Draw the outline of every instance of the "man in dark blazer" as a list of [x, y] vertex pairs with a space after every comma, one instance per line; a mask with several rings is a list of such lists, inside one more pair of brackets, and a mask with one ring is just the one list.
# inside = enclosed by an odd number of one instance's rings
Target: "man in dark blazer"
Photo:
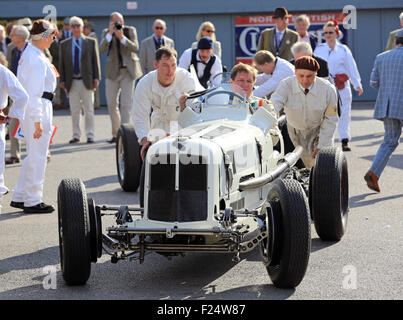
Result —
[[[123, 16], [118, 12], [114, 12], [110, 15], [109, 24], [109, 28], [103, 29], [102, 38], [100, 44], [100, 52], [108, 55], [105, 72], [106, 82], [106, 95], [108, 110], [112, 124], [112, 139], [108, 140], [109, 144], [116, 142], [117, 133], [121, 124], [131, 122], [131, 114], [134, 86], [134, 81], [143, 75], [137, 51], [139, 51], [139, 45], [136, 28], [132, 26], [125, 26]], [[119, 108], [119, 94], [120, 96], [120, 111]]]
[[287, 28], [289, 19], [292, 15], [289, 15], [287, 10], [283, 7], [277, 7], [274, 12], [273, 19], [276, 25], [274, 28], [268, 28], [262, 31], [259, 38], [257, 51], [261, 50], [265, 50], [270, 51], [274, 55], [289, 61], [293, 59], [291, 52], [291, 46], [298, 41], [299, 38], [298, 33], [288, 28]]
[[173, 40], [166, 36], [164, 34], [167, 28], [166, 26], [166, 22], [160, 19], [155, 19], [153, 26], [153, 34], [142, 41], [140, 47], [140, 59], [142, 70], [144, 75], [151, 71], [155, 70], [154, 62], [155, 60], [155, 52], [162, 46], [166, 46], [174, 49], [174, 40]]
[[80, 129], [80, 114], [82, 109], [84, 110], [86, 134], [87, 138], [87, 143], [94, 143], [94, 90], [99, 86], [99, 82], [101, 78], [99, 54], [97, 44], [95, 39], [87, 37], [83, 34], [83, 22], [81, 18], [77, 17], [71, 17], [70, 22], [72, 30], [72, 37], [62, 41], [60, 44], [59, 59], [60, 87], [68, 92], [73, 128], [73, 138], [69, 143], [76, 143], [80, 141], [81, 132]]
[[319, 64], [320, 68], [317, 72], [317, 76], [322, 78], [329, 79], [329, 75], [328, 64], [326, 60], [320, 57], [313, 54], [312, 50], [311, 45], [305, 42], [297, 42], [291, 47], [291, 51], [293, 55], [294, 59], [289, 62], [293, 64], [294, 64], [296, 59], [297, 59], [303, 56], [310, 56], [314, 58]]

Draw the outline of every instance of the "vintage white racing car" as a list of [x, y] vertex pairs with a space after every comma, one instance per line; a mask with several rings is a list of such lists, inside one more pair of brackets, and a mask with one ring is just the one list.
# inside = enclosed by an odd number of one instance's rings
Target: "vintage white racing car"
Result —
[[[77, 178], [62, 179], [58, 189], [58, 212], [61, 268], [65, 282], [69, 285], [84, 285], [90, 276], [91, 264], [101, 257], [103, 251], [111, 255], [111, 262], [115, 263], [122, 259], [138, 260], [143, 263], [146, 253], [155, 252], [169, 258], [191, 252], [233, 253], [236, 261], [240, 259], [239, 255], [250, 251], [258, 247], [269, 275], [274, 285], [281, 288], [295, 288], [304, 278], [310, 254], [311, 240], [311, 218], [321, 239], [335, 241], [341, 240], [346, 228], [348, 209], [348, 176], [346, 159], [341, 150], [335, 147], [325, 148], [319, 151], [314, 169], [297, 169], [294, 165], [300, 157], [302, 149], [299, 145], [291, 152], [284, 154], [283, 138], [277, 125], [282, 124], [264, 108], [253, 109], [245, 97], [233, 91], [230, 87], [222, 86], [190, 97], [189, 106], [180, 114], [180, 122], [184, 128], [172, 135], [159, 140], [149, 148], [144, 165], [143, 176], [144, 206], [139, 207], [96, 205], [93, 200], [88, 198], [83, 182]], [[116, 153], [123, 169], [135, 172], [133, 185], [141, 183], [137, 138], [132, 127], [124, 126], [121, 130], [121, 150]], [[116, 224], [103, 230], [101, 220], [103, 215], [116, 215]], [[137, 153], [128, 154], [130, 143], [136, 147]]]

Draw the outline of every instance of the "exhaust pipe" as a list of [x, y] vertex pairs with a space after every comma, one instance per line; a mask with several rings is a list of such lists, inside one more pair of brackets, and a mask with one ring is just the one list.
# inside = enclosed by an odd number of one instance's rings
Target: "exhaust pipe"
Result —
[[279, 164], [276, 168], [264, 175], [263, 176], [248, 180], [239, 184], [239, 190], [241, 191], [254, 189], [259, 188], [273, 181], [277, 178], [286, 170], [290, 168], [295, 165], [300, 158], [303, 150], [302, 146], [297, 146], [293, 151], [284, 156], [282, 160], [283, 162]]

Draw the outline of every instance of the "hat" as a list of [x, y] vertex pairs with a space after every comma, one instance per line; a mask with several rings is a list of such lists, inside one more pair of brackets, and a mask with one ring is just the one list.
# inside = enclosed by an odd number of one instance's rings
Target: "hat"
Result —
[[70, 17], [67, 17], [65, 18], [63, 23], [65, 24], [63, 25], [70, 25]]
[[395, 37], [397, 38], [395, 39], [399, 38], [403, 38], [403, 28], [401, 29], [397, 32]]
[[284, 7], [277, 7], [274, 12], [273, 17], [274, 18], [285, 18], [283, 17], [287, 18], [292, 16], [293, 15], [288, 14], [288, 12], [286, 8]]
[[309, 56], [305, 56], [298, 58], [295, 62], [294, 67], [295, 65], [295, 69], [303, 69], [310, 70], [316, 72], [320, 69], [319, 63], [313, 58]]
[[202, 37], [198, 42], [198, 49], [212, 49], [214, 47], [213, 40], [209, 37]]

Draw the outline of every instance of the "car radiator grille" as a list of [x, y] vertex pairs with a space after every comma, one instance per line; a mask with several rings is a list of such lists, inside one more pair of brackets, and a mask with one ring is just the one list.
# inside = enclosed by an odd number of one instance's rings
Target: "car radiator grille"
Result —
[[[168, 164], [155, 164], [151, 165], [148, 204], [148, 217], [153, 220], [175, 222], [183, 222], [202, 221], [207, 219], [207, 164], [203, 162], [203, 158], [198, 156], [189, 158], [180, 158], [179, 165], [179, 190], [175, 190], [175, 174], [176, 166], [175, 161], [168, 161]], [[168, 160], [173, 160], [172, 157]]]

